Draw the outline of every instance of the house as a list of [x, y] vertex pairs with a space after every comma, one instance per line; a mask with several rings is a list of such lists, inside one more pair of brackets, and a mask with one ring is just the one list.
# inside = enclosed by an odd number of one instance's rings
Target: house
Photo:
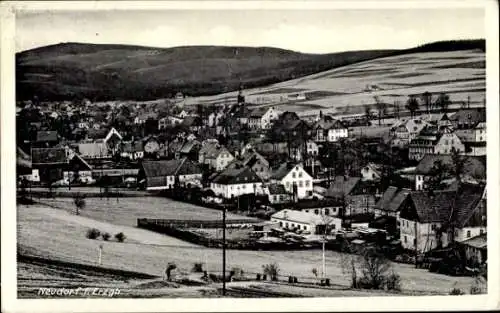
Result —
[[262, 181], [257, 174], [247, 167], [243, 166], [229, 167], [215, 176], [210, 183], [210, 188], [216, 195], [226, 199], [230, 199], [236, 197], [246, 194], [254, 194], [262, 190]]
[[344, 215], [350, 215], [363, 214], [372, 212], [375, 205], [375, 195], [367, 190], [360, 177], [336, 176], [325, 194], [326, 198], [331, 198], [343, 203], [345, 207]]
[[158, 129], [160, 130], [165, 129], [169, 127], [172, 127], [177, 125], [181, 125], [183, 121], [183, 118], [172, 116], [167, 116], [160, 119], [159, 118], [158, 125]]
[[134, 119], [134, 124], [139, 125], [145, 124], [147, 120], [158, 120], [158, 113], [154, 112], [147, 112], [149, 113], [145, 113], [137, 115]]
[[257, 108], [251, 111], [248, 118], [248, 124], [251, 129], [271, 129], [272, 123], [278, 119], [282, 112], [277, 110], [273, 107], [267, 107], [265, 108]]
[[182, 158], [186, 157], [190, 160], [194, 161], [198, 161], [198, 158], [199, 152], [201, 148], [201, 144], [199, 141], [195, 140], [186, 140], [178, 152], [180, 158]]
[[144, 156], [144, 152], [143, 143], [140, 141], [132, 141], [130, 142], [122, 142], [120, 149], [120, 156], [123, 158], [127, 158], [130, 160], [135, 160], [142, 159]]
[[122, 138], [121, 134], [114, 128], [111, 128], [110, 130], [104, 138], [104, 141], [108, 147], [111, 151], [111, 153], [116, 153], [123, 138]]
[[317, 143], [311, 140], [308, 140], [306, 143], [306, 151], [308, 156], [318, 156], [319, 152], [319, 146], [316, 144]]
[[227, 148], [217, 143], [207, 143], [200, 148], [198, 162], [201, 164], [207, 164], [209, 168], [213, 169], [217, 171], [221, 171], [227, 167], [229, 163], [233, 161], [234, 157]]
[[203, 124], [201, 117], [195, 116], [188, 116], [182, 121], [181, 126], [187, 129], [192, 132], [197, 132], [202, 128]]
[[439, 191], [435, 192], [415, 191], [411, 192], [400, 213], [400, 235], [402, 247], [406, 249], [422, 253], [440, 247], [446, 247], [452, 242], [461, 242], [486, 232], [486, 211], [485, 186], [461, 184], [458, 190]]
[[340, 140], [342, 138], [347, 138], [349, 137], [348, 128], [340, 121], [339, 120], [335, 120], [332, 124], [328, 130], [327, 140], [330, 142], [336, 142]]
[[300, 211], [285, 209], [275, 213], [271, 217], [271, 222], [278, 223], [281, 228], [292, 230], [300, 230], [303, 232], [308, 232], [314, 234], [324, 234], [328, 228], [331, 231], [336, 231], [341, 229], [341, 219], [329, 216], [319, 215], [312, 213], [308, 213]]
[[430, 124], [431, 124], [435, 125], [439, 127], [448, 127], [453, 126], [453, 124], [446, 113], [441, 113], [443, 114], [433, 115], [427, 120]]
[[313, 178], [305, 171], [303, 167], [300, 163], [294, 164], [290, 162], [285, 162], [274, 171], [273, 171], [270, 177], [271, 182], [276, 183], [282, 184], [287, 192], [294, 195], [295, 200], [312, 197], [313, 189]]
[[177, 160], [166, 160], [144, 161], [142, 163], [138, 175], [138, 182], [144, 186], [146, 190], [161, 190], [172, 189], [177, 185], [183, 186], [198, 185], [202, 177], [202, 172], [199, 165], [185, 158]]
[[263, 187], [263, 193], [267, 195], [268, 195], [269, 203], [272, 204], [280, 204], [287, 203], [292, 201], [292, 195], [286, 191], [284, 186], [280, 184], [274, 183], [270, 183], [272, 184], [268, 184]]
[[467, 110], [460, 110], [450, 117], [450, 120], [454, 127], [457, 135], [464, 145], [466, 150], [466, 154], [475, 156], [486, 155], [486, 144], [487, 138], [486, 133], [486, 113], [484, 109], [471, 109]]
[[313, 126], [313, 130], [314, 140], [317, 142], [324, 142], [328, 140], [328, 130], [332, 127], [334, 123], [334, 119], [331, 116], [325, 115], [320, 114], [319, 120], [315, 122]]
[[68, 164], [68, 160], [65, 148], [32, 148], [31, 151], [32, 169], [32, 173], [31, 177], [33, 182], [37, 182], [52, 183], [63, 178], [63, 172], [66, 168]]
[[381, 176], [380, 166], [376, 166], [378, 165], [371, 163], [369, 163], [361, 169], [361, 177], [362, 181], [378, 181], [380, 180], [382, 175]]
[[430, 124], [425, 121], [418, 118], [413, 118], [405, 121], [399, 121], [394, 124], [391, 128], [390, 132], [392, 137], [391, 144], [392, 147], [396, 147], [402, 149], [408, 147], [411, 141], [416, 138], [421, 131]]
[[53, 147], [59, 143], [59, 137], [57, 131], [37, 131], [36, 133], [35, 146], [40, 148], [44, 147], [48, 148], [49, 147]]
[[386, 216], [390, 216], [398, 219], [400, 211], [404, 203], [407, 199], [411, 191], [410, 189], [404, 188], [400, 188], [393, 186], [389, 186], [375, 205], [374, 210], [375, 217]]
[[419, 134], [416, 138], [411, 141], [409, 147], [409, 159], [419, 161], [427, 154], [451, 154], [453, 149], [465, 154], [465, 147], [452, 128], [450, 127], [426, 126]]
[[78, 143], [76, 149], [77, 153], [81, 155], [85, 159], [88, 161], [90, 159], [104, 159], [111, 158], [112, 156], [111, 152], [108, 148], [107, 143], [102, 139], [94, 141], [85, 141]]
[[214, 127], [220, 124], [225, 115], [223, 114], [225, 113], [221, 112], [214, 111], [208, 115], [207, 121], [207, 125], [210, 127]]
[[467, 263], [471, 266], [475, 266], [483, 264], [487, 261], [487, 234], [488, 233], [484, 232], [479, 235], [471, 238], [464, 241], [460, 242], [460, 246], [461, 246], [464, 252]]
[[243, 166], [246, 166], [252, 169], [263, 181], [267, 181], [270, 176], [270, 170], [271, 170], [269, 162], [261, 155], [257, 152], [252, 150], [248, 150], [244, 155], [242, 155], [243, 158], [241, 162]]
[[[442, 155], [428, 154], [420, 161], [415, 170], [415, 190], [423, 190], [427, 188], [428, 182], [431, 177], [435, 176], [435, 168], [439, 161], [446, 171], [443, 176], [445, 178], [450, 178], [454, 176], [453, 171], [453, 159], [451, 155]], [[465, 164], [462, 175], [462, 179], [469, 182], [475, 182], [477, 183], [486, 181], [486, 168], [485, 161], [479, 157], [465, 157]]]

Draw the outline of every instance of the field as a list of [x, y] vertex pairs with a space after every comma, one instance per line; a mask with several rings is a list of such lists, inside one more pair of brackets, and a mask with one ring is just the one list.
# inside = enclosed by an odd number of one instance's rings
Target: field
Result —
[[[280, 109], [296, 111], [301, 115], [315, 114], [320, 109], [324, 112], [341, 114], [350, 113], [363, 113], [363, 105], [371, 105], [375, 103], [374, 96], [378, 96], [381, 101], [392, 104], [398, 101], [402, 107], [406, 102], [408, 95], [419, 95], [426, 91], [433, 93], [447, 92], [456, 107], [469, 96], [472, 105], [482, 104], [485, 97], [485, 53], [478, 50], [463, 50], [444, 52], [422, 52], [398, 56], [384, 57], [349, 65], [323, 72], [261, 88], [251, 89], [244, 91], [248, 101], [263, 104], [267, 100]], [[232, 93], [209, 97], [193, 98], [188, 101], [193, 104], [201, 100], [205, 103], [218, 102], [220, 98], [235, 97], [236, 93]], [[300, 107], [296, 102], [287, 100], [288, 96], [299, 92], [304, 93], [307, 99], [300, 101]], [[371, 86], [369, 91], [366, 86]]]
[[[96, 264], [99, 244], [103, 244], [102, 266], [160, 276], [168, 262], [175, 262], [181, 270], [189, 271], [195, 262], [205, 262], [209, 271], [221, 271], [222, 250], [211, 249], [186, 243], [174, 238], [135, 228], [130, 218], [118, 218], [117, 209], [124, 215], [124, 210], [133, 216], [139, 216], [153, 209], [147, 207], [150, 199], [144, 198], [133, 199], [120, 199], [120, 205], [108, 204], [103, 200], [101, 206], [88, 200], [87, 207], [80, 217], [72, 213], [72, 205], [67, 202], [59, 202], [59, 206], [68, 206], [65, 210], [40, 205], [18, 205], [18, 249], [24, 254], [85, 264]], [[275, 262], [281, 267], [280, 275], [294, 275], [302, 279], [312, 279], [311, 268], [321, 268], [321, 252], [317, 250], [291, 251], [254, 251], [228, 250], [227, 255], [228, 268], [236, 266], [243, 268], [247, 272], [262, 272], [262, 265]], [[471, 277], [452, 277], [431, 273], [425, 270], [416, 269], [411, 265], [393, 263], [394, 270], [402, 276], [403, 292], [410, 294], [446, 294], [455, 286], [468, 292], [472, 281]], [[348, 279], [342, 270], [343, 255], [333, 251], [326, 251], [327, 273], [334, 284], [348, 286]], [[113, 240], [107, 241], [86, 239], [85, 234], [89, 227], [94, 227], [112, 234], [119, 231], [124, 232], [127, 238], [123, 244]], [[168, 205], [169, 200], [165, 200], [163, 211], [169, 211], [174, 205]], [[107, 210], [96, 209], [92, 214], [89, 210], [94, 206]], [[200, 207], [198, 216], [207, 214], [202, 212], [206, 209]], [[178, 214], [162, 213], [170, 217]]]

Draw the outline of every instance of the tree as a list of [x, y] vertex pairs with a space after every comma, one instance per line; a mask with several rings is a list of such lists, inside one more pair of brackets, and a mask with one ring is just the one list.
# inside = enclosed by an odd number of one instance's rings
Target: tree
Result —
[[410, 111], [412, 117], [414, 117], [416, 112], [417, 111], [419, 107], [419, 103], [417, 98], [413, 95], [410, 95], [408, 99], [406, 104], [406, 108]]
[[381, 119], [385, 116], [387, 109], [387, 104], [384, 102], [380, 101], [379, 97], [378, 96], [374, 96], [376, 108], [378, 113], [378, 117], [379, 127], [381, 124]]
[[82, 195], [78, 193], [74, 196], [73, 200], [76, 208], [75, 214], [78, 215], [80, 214], [80, 211], [82, 208], [83, 210], [86, 205], [85, 197]]
[[430, 170], [429, 176], [430, 176], [429, 180], [427, 184], [427, 189], [431, 191], [435, 190], [439, 190], [442, 189], [442, 181], [448, 177], [450, 171], [449, 167], [440, 160], [436, 160]]
[[435, 103], [435, 105], [441, 109], [443, 113], [446, 112], [447, 109], [451, 103], [450, 96], [445, 93], [440, 93]]
[[400, 117], [400, 110], [401, 110], [400, 106], [400, 102], [396, 100], [395, 102], [394, 100], [394, 104], [393, 106], [394, 110], [394, 114], [397, 119], [401, 118]]
[[421, 95], [421, 99], [423, 103], [427, 110], [428, 115], [429, 114], [431, 109], [432, 109], [432, 95], [430, 92], [426, 91]]
[[364, 287], [376, 289], [382, 289], [385, 283], [387, 277], [391, 268], [390, 262], [384, 255], [373, 248], [365, 250], [362, 256], [361, 267], [363, 276], [361, 280]]
[[368, 125], [369, 125], [371, 118], [371, 106], [368, 104], [367, 103], [364, 107], [364, 112], [367, 126]]
[[261, 266], [263, 267], [263, 271], [265, 275], [269, 275], [272, 281], [276, 281], [278, 280], [277, 278], [279, 274], [280, 269], [278, 264], [276, 263], [271, 263]]

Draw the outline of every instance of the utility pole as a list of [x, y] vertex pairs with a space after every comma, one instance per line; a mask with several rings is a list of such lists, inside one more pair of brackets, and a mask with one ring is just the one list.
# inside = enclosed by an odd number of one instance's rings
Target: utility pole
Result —
[[223, 258], [222, 262], [223, 266], [223, 277], [222, 275], [223, 281], [223, 286], [222, 293], [224, 297], [226, 294], [226, 208], [224, 205], [223, 210], [223, 229], [222, 238]]

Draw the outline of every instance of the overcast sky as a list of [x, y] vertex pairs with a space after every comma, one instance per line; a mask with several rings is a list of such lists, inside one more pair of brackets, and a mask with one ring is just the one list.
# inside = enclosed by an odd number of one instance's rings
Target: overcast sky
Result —
[[332, 10], [192, 10], [122, 11], [78, 11], [31, 13], [16, 13], [16, 51], [22, 51], [36, 47], [65, 42], [108, 43], [133, 44], [157, 47], [169, 47], [185, 45], [219, 45], [270, 46], [311, 53], [323, 53], [367, 49], [394, 49], [407, 48], [437, 40], [485, 38], [484, 13], [483, 9], [436, 9]]

